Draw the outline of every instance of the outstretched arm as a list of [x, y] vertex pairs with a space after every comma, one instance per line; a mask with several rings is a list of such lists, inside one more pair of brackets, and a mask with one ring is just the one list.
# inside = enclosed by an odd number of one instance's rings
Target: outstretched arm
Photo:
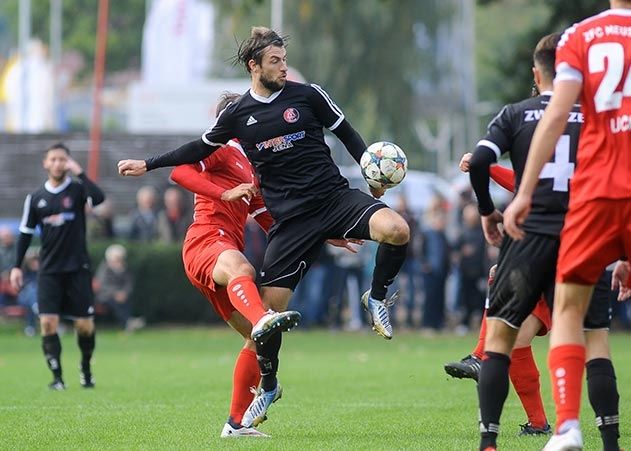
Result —
[[118, 170], [120, 175], [127, 176], [142, 176], [148, 171], [159, 168], [164, 167], [176, 166], [184, 164], [192, 164], [202, 160], [211, 154], [221, 146], [218, 144], [207, 144], [202, 138], [187, 143], [172, 151], [156, 156], [150, 157], [145, 160], [122, 160], [118, 162]]

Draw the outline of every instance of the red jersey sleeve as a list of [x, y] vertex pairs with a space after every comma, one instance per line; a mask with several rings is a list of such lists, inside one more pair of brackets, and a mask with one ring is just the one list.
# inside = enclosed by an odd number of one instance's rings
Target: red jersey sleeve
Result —
[[515, 182], [514, 171], [496, 164], [490, 166], [490, 176], [494, 181], [505, 189], [514, 193], [515, 189]]
[[556, 64], [557, 72], [565, 66], [569, 66], [583, 73], [584, 64], [581, 56], [582, 52], [582, 41], [580, 38], [580, 33], [576, 33], [577, 26], [573, 24], [573, 26], [565, 30], [558, 44], [556, 52]]
[[211, 163], [212, 155], [199, 163], [177, 166], [171, 173], [171, 179], [176, 183], [193, 193], [205, 196], [215, 200], [221, 200], [221, 197], [225, 190], [217, 185], [204, 178], [201, 174]]
[[274, 221], [270, 213], [268, 212], [263, 200], [262, 196], [260, 194], [251, 199], [250, 203], [249, 210], [250, 215], [254, 218], [263, 230], [267, 233]]

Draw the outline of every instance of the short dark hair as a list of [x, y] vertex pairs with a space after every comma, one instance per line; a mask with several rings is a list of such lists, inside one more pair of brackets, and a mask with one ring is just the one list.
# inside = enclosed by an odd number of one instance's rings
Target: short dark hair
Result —
[[279, 47], [285, 47], [286, 43], [287, 37], [282, 37], [274, 31], [265, 27], [252, 27], [250, 37], [239, 45], [235, 61], [243, 63], [248, 73], [250, 70], [248, 63], [250, 60], [254, 60], [256, 64], [261, 64], [264, 51], [267, 47], [271, 45]]
[[534, 51], [533, 56], [534, 63], [541, 72], [544, 77], [550, 80], [554, 79], [556, 74], [555, 67], [556, 49], [562, 34], [557, 32], [547, 35], [540, 39]]
[[64, 150], [67, 155], [70, 155], [70, 151], [68, 147], [62, 142], [56, 142], [45, 149], [44, 154], [44, 156], [48, 154], [49, 151], [54, 150]]
[[234, 102], [239, 99], [242, 95], [235, 93], [226, 91], [222, 93], [217, 104], [215, 113], [217, 117], [220, 112], [224, 109], [230, 104]]

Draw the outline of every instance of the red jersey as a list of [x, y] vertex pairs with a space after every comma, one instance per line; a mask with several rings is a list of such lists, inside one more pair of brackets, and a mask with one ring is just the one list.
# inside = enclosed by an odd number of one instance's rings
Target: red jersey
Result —
[[221, 194], [225, 191], [244, 183], [254, 183], [258, 188], [258, 182], [252, 166], [237, 141], [231, 140], [228, 144], [220, 148], [209, 156], [195, 165], [185, 165], [175, 168], [171, 176], [177, 183], [195, 193], [194, 210], [194, 221], [191, 230], [200, 225], [207, 225], [211, 228], [219, 231], [220, 235], [230, 237], [240, 249], [244, 249], [244, 229], [248, 214], [252, 215], [266, 231], [273, 221], [267, 210], [260, 194], [248, 201], [244, 199], [237, 201], [221, 201]]
[[560, 40], [556, 54], [557, 76], [555, 81], [574, 80], [582, 82], [580, 102], [584, 118], [577, 155], [577, 168], [571, 183], [570, 198], [572, 203], [577, 201], [582, 202], [598, 198], [621, 199], [631, 197], [631, 9], [612, 9], [591, 17], [567, 29]]

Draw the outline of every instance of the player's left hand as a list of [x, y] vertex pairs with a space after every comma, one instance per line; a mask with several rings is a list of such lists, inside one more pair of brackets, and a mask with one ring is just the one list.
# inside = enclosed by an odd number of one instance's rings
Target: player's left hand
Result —
[[142, 176], [147, 172], [146, 163], [144, 160], [134, 160], [128, 159], [126, 160], [122, 160], [118, 162], [118, 171], [120, 175], [125, 176]]
[[522, 240], [525, 236], [525, 232], [521, 227], [529, 213], [531, 208], [531, 197], [523, 194], [518, 193], [511, 203], [509, 205], [504, 212], [504, 229], [509, 236], [515, 240]]
[[356, 239], [330, 239], [326, 242], [333, 246], [344, 248], [353, 253], [357, 253], [357, 249], [356, 249], [349, 244], [363, 245], [365, 241]]
[[76, 176], [80, 175], [83, 171], [82, 167], [73, 159], [69, 157], [68, 156], [66, 163], [66, 170], [71, 172], [74, 176]]
[[619, 301], [623, 301], [629, 299], [631, 296], [631, 287], [629, 283], [629, 277], [631, 274], [631, 264], [627, 261], [618, 261], [616, 265], [612, 274], [612, 280], [611, 289], [614, 290], [619, 289], [619, 293], [617, 299]]
[[488, 243], [496, 247], [500, 247], [504, 235], [500, 226], [503, 222], [503, 218], [502, 213], [496, 210], [489, 215], [481, 217], [481, 221], [484, 235]]
[[468, 173], [470, 169], [470, 161], [473, 155], [472, 153], [465, 153], [461, 159], [459, 164], [459, 168], [461, 172]]
[[369, 189], [372, 196], [377, 199], [381, 198], [385, 193], [386, 189], [384, 188], [373, 188], [375, 187], [369, 185]]

